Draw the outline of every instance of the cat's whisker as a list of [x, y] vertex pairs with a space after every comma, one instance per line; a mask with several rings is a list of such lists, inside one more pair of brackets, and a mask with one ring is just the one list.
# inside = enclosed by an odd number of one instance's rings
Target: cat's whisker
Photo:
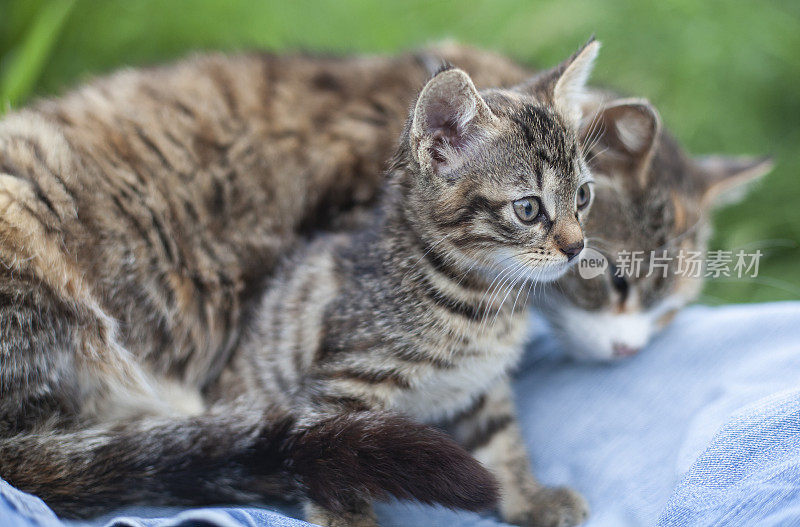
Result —
[[[495, 277], [492, 281], [487, 287], [487, 291], [483, 295], [478, 303], [478, 307], [482, 305], [483, 301], [492, 289], [492, 287], [495, 283], [508, 269], [514, 265], [513, 263], [501, 271]], [[514, 256], [510, 256], [500, 261], [493, 265], [493, 267], [498, 267], [504, 262], [510, 259], [514, 258]]]
[[[489, 306], [494, 307], [496, 299], [504, 290], [505, 284], [508, 283], [511, 277], [516, 274], [521, 264], [518, 262], [514, 262], [509, 267], [511, 270], [507, 273], [503, 279], [495, 288], [484, 312], [483, 319], [481, 323], [481, 333], [486, 329], [486, 323], [490, 315], [489, 312]], [[499, 308], [497, 308], [499, 313]]]
[[[586, 247], [591, 249], [598, 250], [601, 252], [608, 249], [611, 244], [605, 240], [595, 237], [585, 237]], [[594, 243], [595, 247], [591, 247]]]
[[[511, 317], [513, 317], [517, 303], [523, 290], [526, 290], [524, 281], [518, 292], [512, 306]], [[528, 282], [533, 283], [537, 279], [541, 272], [534, 269], [535, 276], [532, 278], [529, 276], [526, 278]], [[527, 265], [531, 265], [535, 262], [534, 258], [529, 258], [527, 264]], [[526, 294], [525, 300], [522, 305], [525, 306], [527, 305], [527, 292]], [[528, 292], [531, 290], [528, 288]]]
[[800, 297], [800, 287], [798, 287], [789, 282], [771, 277], [745, 276], [740, 277], [736, 276], [720, 276], [716, 277], [713, 276], [704, 278], [707, 280], [724, 283], [729, 282], [742, 282], [753, 283], [768, 286], [790, 294], [796, 297]]
[[601, 120], [600, 122], [594, 131], [593, 135], [587, 143], [587, 146], [584, 152], [591, 153], [603, 137], [605, 133], [605, 125]]
[[504, 269], [500, 276], [504, 276], [495, 285], [491, 285], [484, 296], [489, 295], [484, 308], [484, 313], [481, 322], [481, 328], [483, 328], [484, 321], [488, 316], [489, 308], [494, 305], [494, 301], [497, 291], [499, 291], [505, 283], [510, 275], [514, 273], [518, 264], [514, 262]]
[[401, 279], [401, 282], [405, 280], [410, 272], [413, 271], [420, 262], [438, 245], [451, 235], [453, 233], [447, 233], [441, 238], [427, 249], [423, 254], [406, 272]]
[[[513, 305], [512, 304], [511, 317], [513, 318], [515, 312], [515, 308], [523, 290], [525, 290], [525, 281], [523, 281], [523, 283], [518, 292], [515, 298]], [[527, 279], [530, 281], [530, 278]]]
[[798, 246], [798, 242], [790, 239], [768, 239], [766, 240], [759, 240], [735, 246], [730, 250], [735, 251], [757, 249], [769, 249], [778, 247], [781, 248], [795, 248]]
[[595, 146], [595, 142], [602, 136], [602, 132], [598, 131], [605, 126], [603, 120], [599, 119], [600, 113], [605, 109], [606, 105], [605, 103], [598, 105], [598, 106], [588, 125], [588, 129], [585, 135], [586, 139], [584, 143], [584, 152], [589, 152]]
[[652, 250], [662, 250], [670, 244], [681, 240], [698, 229], [699, 226], [707, 222], [707, 214], [705, 210], [698, 205], [695, 210], [699, 218], [693, 224], [677, 235], [668, 239], [661, 245]]
[[471, 271], [477, 266], [478, 262], [476, 259], [467, 269], [461, 276], [457, 282], [455, 283], [456, 287], [460, 286], [466, 276], [468, 276]]
[[[493, 327], [496, 323], [498, 316], [504, 305], [508, 297], [515, 288], [517, 283], [520, 276], [528, 270], [526, 264], [522, 263], [519, 267], [519, 271], [515, 273], [506, 291], [505, 295], [501, 301], [499, 306], [495, 313], [491, 326]], [[512, 314], [513, 316], [513, 309]]]
[[535, 282], [535, 278], [529, 281], [529, 283], [523, 303], [523, 305], [528, 305], [528, 302], [531, 290]]

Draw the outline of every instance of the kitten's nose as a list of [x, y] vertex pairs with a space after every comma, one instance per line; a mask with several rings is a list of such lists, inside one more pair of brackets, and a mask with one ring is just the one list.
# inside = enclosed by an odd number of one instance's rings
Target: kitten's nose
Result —
[[556, 225], [556, 230], [554, 238], [555, 243], [559, 250], [566, 255], [569, 261], [573, 260], [584, 248], [584, 240], [581, 225], [576, 221], [563, 220]]
[[581, 238], [580, 240], [565, 246], [563, 245], [559, 245], [559, 249], [567, 256], [569, 262], [570, 261], [580, 254], [584, 247], [584, 240]]

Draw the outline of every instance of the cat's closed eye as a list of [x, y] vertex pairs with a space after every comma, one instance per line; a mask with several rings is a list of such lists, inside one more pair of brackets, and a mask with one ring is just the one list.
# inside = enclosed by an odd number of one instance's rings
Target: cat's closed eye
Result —
[[515, 212], [520, 221], [527, 224], [534, 222], [539, 214], [540, 206], [538, 199], [534, 197], [528, 197], [513, 201], [513, 207]]

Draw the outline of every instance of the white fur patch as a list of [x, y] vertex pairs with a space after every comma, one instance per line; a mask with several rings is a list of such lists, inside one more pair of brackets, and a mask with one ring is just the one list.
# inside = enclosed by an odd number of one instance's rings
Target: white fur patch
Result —
[[651, 339], [660, 329], [658, 322], [661, 317], [672, 309], [683, 307], [684, 301], [676, 297], [669, 297], [654, 307], [645, 311], [640, 310], [626, 313], [615, 313], [607, 311], [586, 311], [566, 302], [553, 307], [558, 319], [558, 336], [564, 345], [566, 353], [578, 359], [608, 361], [619, 357], [615, 350], [623, 347], [632, 350], [638, 350], [646, 346]]

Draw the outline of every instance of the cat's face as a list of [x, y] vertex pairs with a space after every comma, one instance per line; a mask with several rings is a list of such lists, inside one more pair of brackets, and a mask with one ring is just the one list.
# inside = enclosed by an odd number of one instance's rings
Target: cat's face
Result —
[[490, 90], [479, 93], [463, 70], [451, 69], [439, 73], [424, 88], [417, 103], [410, 128], [409, 139], [417, 175], [408, 185], [409, 208], [426, 243], [456, 262], [462, 269], [475, 268], [493, 276], [502, 276], [510, 283], [520, 283], [526, 280], [547, 281], [560, 278], [585, 247], [583, 227], [592, 201], [592, 175], [584, 158], [577, 131], [580, 120], [579, 96], [597, 50], [597, 43], [592, 43], [565, 63], [528, 83], [506, 90]]
[[[537, 299], [539, 305], [569, 354], [584, 359], [607, 360], [632, 355], [646, 345], [653, 336], [670, 322], [677, 311], [696, 298], [702, 285], [702, 273], [693, 272], [688, 263], [694, 254], [705, 252], [709, 230], [709, 212], [719, 194], [765, 173], [770, 165], [763, 160], [727, 158], [708, 158], [702, 162], [688, 158], [673, 139], [660, 131], [657, 113], [644, 101], [618, 101], [604, 106], [583, 136], [595, 154], [589, 152], [595, 181], [595, 204], [586, 224], [588, 250], [583, 261]], [[608, 262], [607, 268], [598, 274], [591, 271], [589, 259]]]

